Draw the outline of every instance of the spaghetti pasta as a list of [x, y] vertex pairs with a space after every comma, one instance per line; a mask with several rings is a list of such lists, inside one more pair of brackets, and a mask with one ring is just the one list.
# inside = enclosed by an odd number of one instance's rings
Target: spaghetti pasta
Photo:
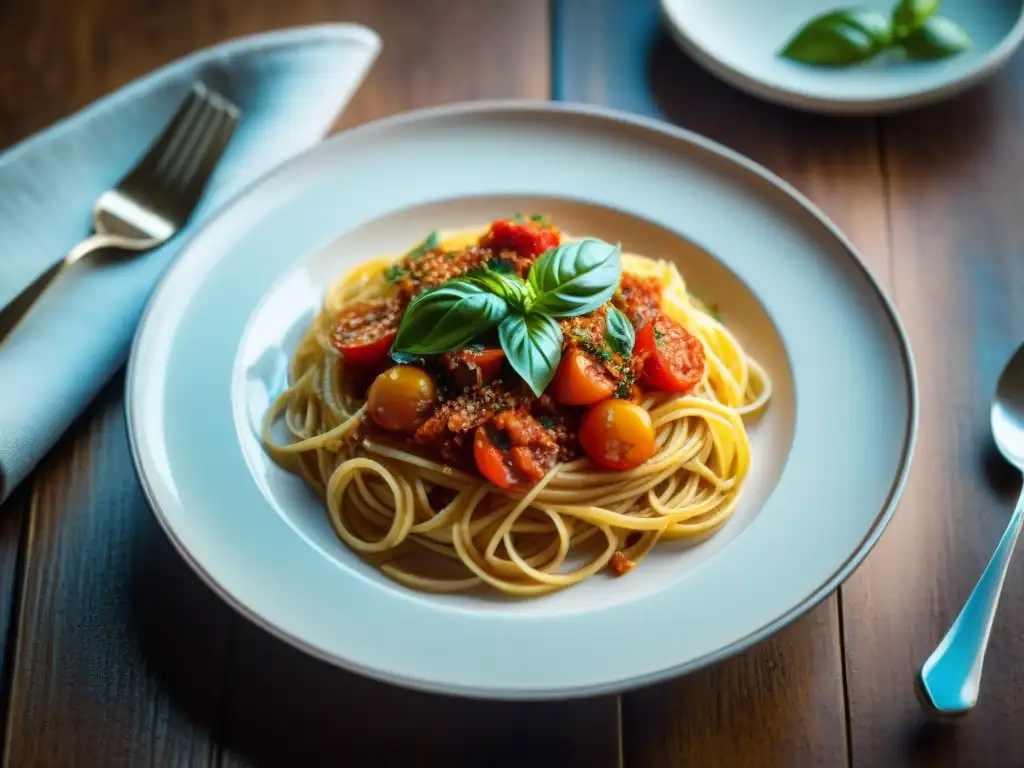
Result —
[[[263, 426], [264, 447], [278, 464], [298, 474], [325, 499], [328, 516], [340, 540], [406, 587], [429, 592], [467, 591], [482, 585], [516, 596], [541, 595], [579, 583], [608, 567], [621, 574], [639, 564], [660, 541], [698, 537], [718, 529], [735, 510], [751, 465], [751, 449], [744, 421], [765, 408], [771, 393], [769, 376], [714, 314], [690, 294], [674, 263], [625, 252], [621, 257], [621, 273], [656, 280], [661, 287], [660, 311], [698, 340], [703, 350], [703, 369], [696, 384], [684, 392], [633, 388], [635, 401], [647, 412], [654, 435], [651, 456], [632, 468], [610, 469], [584, 454], [548, 464], [537, 481], [500, 488], [468, 465], [457, 466], [406, 436], [372, 428], [363, 375], [340, 354], [333, 329], [345, 308], [393, 299], [397, 288], [389, 276], [400, 262], [393, 257], [375, 259], [352, 269], [327, 291], [323, 309], [292, 355], [288, 386], [267, 411]], [[486, 226], [438, 233], [432, 248], [451, 255], [479, 246], [488, 230]], [[276, 441], [274, 431], [282, 423], [285, 439]], [[576, 241], [561, 232], [561, 243]]]

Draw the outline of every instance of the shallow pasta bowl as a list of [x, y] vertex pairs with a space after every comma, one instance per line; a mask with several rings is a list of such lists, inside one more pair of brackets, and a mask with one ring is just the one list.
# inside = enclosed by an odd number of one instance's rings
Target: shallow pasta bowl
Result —
[[[256, 624], [321, 659], [382, 680], [426, 690], [491, 698], [558, 698], [621, 690], [688, 672], [737, 652], [781, 628], [829, 594], [863, 559], [891, 516], [908, 470], [918, 411], [910, 350], [894, 310], [845, 238], [807, 201], [759, 166], [705, 139], [663, 124], [601, 109], [545, 103], [485, 102], [417, 112], [383, 120], [334, 137], [266, 176], [196, 234], [154, 294], [138, 333], [129, 365], [127, 411], [134, 460], [154, 513], [180, 553], [215, 591]], [[675, 261], [693, 292], [720, 307], [723, 320], [771, 375], [775, 389], [767, 413], [750, 428], [754, 466], [738, 510], [719, 532], [696, 545], [658, 547], [639, 567], [621, 579], [600, 573], [575, 587], [532, 600], [478, 594], [432, 595], [405, 589], [353, 554], [334, 536], [320, 499], [266, 456], [260, 444], [260, 421], [285, 382], [289, 355], [315, 315], [328, 285], [349, 268], [380, 254], [401, 252], [431, 229], [468, 226], [526, 210], [546, 212], [568, 231], [621, 242], [626, 249]]]

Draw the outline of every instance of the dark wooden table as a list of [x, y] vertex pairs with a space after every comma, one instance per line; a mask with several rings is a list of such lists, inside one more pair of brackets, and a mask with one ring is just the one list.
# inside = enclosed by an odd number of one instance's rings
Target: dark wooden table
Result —
[[550, 704], [477, 703], [406, 692], [326, 667], [251, 626], [205, 588], [171, 549], [146, 506], [130, 465], [122, 409], [122, 376], [114, 381], [0, 513], [0, 646], [5, 766], [286, 765], [510, 765], [665, 766], [1024, 766], [1024, 556], [1012, 565], [988, 655], [981, 704], [971, 716], [952, 727], [926, 724], [911, 691], [914, 671], [952, 621], [1006, 524], [1021, 479], [996, 459], [987, 434], [988, 399], [1002, 363], [1024, 338], [1024, 63], [1020, 55], [990, 82], [940, 106], [879, 119], [829, 119], [773, 107], [732, 90], [698, 69], [663, 36], [653, 0], [360, 0], [79, 0], [4, 0], [0, 5], [0, 147], [4, 147], [143, 73], [202, 45], [276, 27], [334, 20], [363, 21], [383, 35], [385, 51], [338, 128], [410, 108], [481, 97], [549, 97], [594, 102], [655, 114], [719, 140], [761, 162], [808, 194], [850, 235], [895, 300], [909, 330], [921, 380], [921, 433], [913, 471], [899, 510], [881, 542], [839, 592], [772, 639], [709, 670], [619, 697]]

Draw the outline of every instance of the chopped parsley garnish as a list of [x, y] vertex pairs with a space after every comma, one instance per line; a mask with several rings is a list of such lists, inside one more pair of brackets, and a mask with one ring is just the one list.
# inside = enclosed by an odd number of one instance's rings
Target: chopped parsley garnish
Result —
[[621, 399], [629, 399], [631, 389], [630, 380], [625, 379], [619, 381], [614, 394], [615, 397]]
[[479, 343], [473, 343], [466, 346], [465, 349], [467, 351], [479, 353], [485, 349], [484, 345]]
[[410, 272], [399, 263], [394, 263], [385, 272], [385, 278], [390, 284], [395, 284], [401, 281]]
[[605, 363], [612, 361], [614, 356], [606, 343], [596, 344], [592, 341], [589, 331], [581, 331], [573, 335], [575, 340], [582, 350], [592, 355], [600, 362]]
[[540, 424], [544, 427], [549, 430], [554, 430], [556, 427], [554, 420], [548, 416], [543, 416], [538, 419]]
[[433, 230], [422, 243], [412, 250], [408, 255], [409, 258], [414, 260], [420, 258], [429, 251], [437, 248], [440, 244], [440, 234], [438, 230]]
[[529, 219], [534, 223], [543, 226], [548, 224], [548, 220], [546, 216], [539, 214], [530, 214]]
[[655, 345], [659, 348], [663, 346], [664, 342], [664, 332], [657, 328], [655, 328], [654, 331]]

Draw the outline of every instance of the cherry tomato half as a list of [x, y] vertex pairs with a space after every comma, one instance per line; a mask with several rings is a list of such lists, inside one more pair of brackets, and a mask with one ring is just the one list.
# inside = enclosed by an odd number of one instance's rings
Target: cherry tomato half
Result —
[[488, 426], [484, 425], [477, 428], [474, 437], [474, 459], [480, 473], [489, 481], [498, 487], [507, 489], [518, 485], [521, 479], [506, 459], [506, 453], [495, 444], [488, 433]]
[[557, 402], [566, 405], [590, 405], [610, 397], [616, 389], [617, 382], [602, 366], [583, 350], [572, 348], [564, 353], [551, 383], [549, 392]]
[[637, 332], [634, 353], [643, 358], [643, 381], [653, 388], [674, 392], [686, 392], [693, 388], [702, 378], [705, 365], [705, 357], [702, 342], [678, 323], [660, 312]]
[[383, 428], [393, 432], [412, 433], [428, 418], [436, 400], [437, 390], [433, 379], [423, 370], [414, 366], [397, 365], [378, 375], [369, 389], [367, 400], [367, 410], [373, 421]]
[[379, 366], [385, 363], [391, 345], [395, 338], [401, 319], [401, 308], [398, 300], [390, 299], [385, 301], [359, 303], [345, 308], [336, 316], [332, 331], [332, 344], [346, 364], [363, 368]]
[[595, 405], [585, 414], [580, 425], [579, 436], [582, 446], [589, 457], [602, 466], [611, 469], [623, 470], [637, 467], [653, 455], [655, 446], [655, 433], [651, 417], [647, 410], [636, 404], [624, 399], [610, 398]]

